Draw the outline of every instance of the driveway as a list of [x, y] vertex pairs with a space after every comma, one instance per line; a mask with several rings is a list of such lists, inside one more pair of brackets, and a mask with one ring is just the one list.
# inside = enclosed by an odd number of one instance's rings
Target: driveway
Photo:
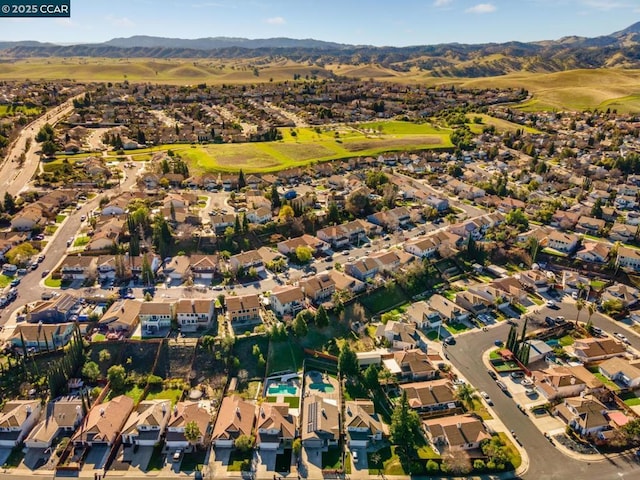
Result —
[[255, 464], [257, 465], [256, 474], [259, 478], [275, 471], [277, 451], [275, 450], [256, 450], [255, 455]]

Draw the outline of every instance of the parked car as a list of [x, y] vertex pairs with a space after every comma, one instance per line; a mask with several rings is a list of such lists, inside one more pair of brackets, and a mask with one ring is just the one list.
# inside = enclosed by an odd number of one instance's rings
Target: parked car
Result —
[[43, 270], [41, 274], [42, 278], [44, 278], [48, 276], [50, 272], [50, 270]]
[[555, 301], [553, 300], [547, 300], [546, 302], [546, 306], [550, 308], [554, 308], [556, 305]]
[[490, 397], [486, 392], [482, 391], [481, 390], [480, 394], [487, 404], [491, 406], [493, 403]]
[[182, 456], [182, 451], [181, 449], [177, 449], [173, 454], [172, 458], [173, 462], [179, 462]]
[[511, 377], [515, 379], [520, 378], [524, 378], [525, 375], [524, 372], [520, 371], [515, 371], [511, 373]]
[[10, 282], [10, 286], [12, 287], [16, 287], [20, 284], [20, 280], [18, 277]]
[[492, 379], [497, 380], [497, 375], [495, 371], [493, 370], [487, 370], [488, 375], [489, 375]]
[[503, 382], [498, 380], [496, 383], [499, 388], [504, 391], [507, 391], [507, 386]]
[[626, 344], [630, 344], [630, 342], [626, 336], [618, 332], [614, 332], [613, 335], [624, 343]]
[[444, 343], [448, 345], [454, 345], [456, 342], [455, 338], [452, 336], [450, 336], [445, 338]]

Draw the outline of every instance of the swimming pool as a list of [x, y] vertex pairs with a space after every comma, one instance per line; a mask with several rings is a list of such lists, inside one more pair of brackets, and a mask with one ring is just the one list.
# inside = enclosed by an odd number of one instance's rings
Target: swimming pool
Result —
[[297, 387], [295, 386], [283, 384], [275, 384], [268, 387], [268, 395], [297, 395]]
[[317, 390], [326, 393], [333, 393], [335, 390], [333, 386], [327, 383], [311, 383], [309, 386], [310, 389]]

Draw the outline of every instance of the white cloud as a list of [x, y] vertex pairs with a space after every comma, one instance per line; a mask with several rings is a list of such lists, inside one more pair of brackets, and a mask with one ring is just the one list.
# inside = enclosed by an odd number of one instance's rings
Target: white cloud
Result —
[[433, 4], [433, 6], [439, 8], [447, 6], [451, 4], [453, 0], [435, 0]]
[[117, 27], [126, 28], [130, 28], [135, 26], [135, 23], [133, 21], [126, 17], [117, 17], [113, 15], [109, 15], [105, 18], [110, 24]]
[[266, 23], [273, 25], [283, 25], [287, 22], [286, 21], [283, 17], [279, 16], [275, 17], [273, 17], [265, 19]]
[[478, 4], [465, 10], [465, 13], [481, 14], [485, 14], [495, 12], [496, 8], [493, 4], [489, 3], [485, 3], [481, 4]]

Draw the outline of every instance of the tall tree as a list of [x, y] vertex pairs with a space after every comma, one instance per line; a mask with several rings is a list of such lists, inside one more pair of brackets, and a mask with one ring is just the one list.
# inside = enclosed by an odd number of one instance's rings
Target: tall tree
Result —
[[578, 321], [582, 310], [585, 306], [585, 302], [584, 299], [580, 298], [577, 300], [576, 301], [576, 306], [577, 312], [575, 324], [577, 328], [578, 325]]
[[465, 383], [457, 386], [455, 393], [456, 398], [465, 405], [468, 410], [473, 410], [473, 401], [476, 396], [475, 394], [475, 390], [469, 383]]
[[240, 190], [245, 187], [246, 187], [246, 182], [244, 174], [242, 169], [240, 169], [237, 184], [238, 182], [238, 189]]
[[195, 445], [202, 434], [198, 425], [195, 421], [190, 421], [185, 425], [184, 434], [185, 438], [191, 445]]
[[359, 365], [357, 357], [355, 353], [351, 348], [348, 343], [349, 342], [344, 342], [339, 355], [338, 362], [338, 370], [341, 376], [349, 378], [356, 377], [359, 373]]
[[403, 389], [400, 401], [396, 406], [392, 414], [392, 418], [390, 428], [390, 438], [393, 443], [403, 448], [405, 454], [409, 452], [409, 448], [414, 448], [420, 435], [421, 421], [417, 413], [409, 407], [406, 390]]

